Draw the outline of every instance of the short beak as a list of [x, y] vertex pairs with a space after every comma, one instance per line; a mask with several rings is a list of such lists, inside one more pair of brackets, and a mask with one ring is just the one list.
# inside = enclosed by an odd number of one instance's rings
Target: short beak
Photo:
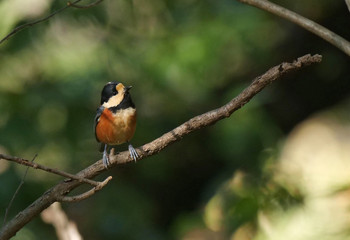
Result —
[[125, 92], [127, 92], [133, 87], [131, 86], [126, 86], [124, 89]]

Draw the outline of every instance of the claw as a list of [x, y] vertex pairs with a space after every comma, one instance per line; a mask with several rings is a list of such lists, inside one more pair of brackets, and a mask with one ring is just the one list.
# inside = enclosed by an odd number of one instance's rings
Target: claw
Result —
[[109, 160], [109, 156], [107, 152], [107, 144], [105, 144], [103, 155], [103, 163], [106, 169], [107, 169], [109, 164], [110, 164]]
[[136, 162], [139, 157], [139, 156], [136, 151], [130, 143], [128, 146], [128, 147], [130, 154], [131, 158]]

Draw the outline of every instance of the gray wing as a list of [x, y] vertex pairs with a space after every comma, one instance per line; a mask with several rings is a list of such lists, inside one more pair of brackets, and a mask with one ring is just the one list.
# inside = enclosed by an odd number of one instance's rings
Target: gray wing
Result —
[[96, 115], [94, 121], [94, 125], [93, 132], [94, 130], [96, 140], [99, 142], [99, 141], [96, 135], [96, 127], [100, 119], [100, 117], [102, 113], [105, 108], [105, 107], [101, 105], [98, 109], [97, 108]]

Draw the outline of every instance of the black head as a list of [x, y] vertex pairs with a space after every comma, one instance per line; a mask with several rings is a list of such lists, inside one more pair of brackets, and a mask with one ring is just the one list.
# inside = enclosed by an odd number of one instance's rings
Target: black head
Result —
[[113, 96], [117, 95], [120, 92], [117, 89], [117, 85], [121, 83], [114, 81], [112, 82], [108, 82], [104, 87], [101, 94], [101, 106], [104, 102], [108, 102], [109, 99]]
[[131, 97], [129, 91], [131, 88], [131, 86], [126, 87], [121, 83], [115, 81], [113, 82], [108, 82], [104, 87], [101, 94], [101, 105], [103, 105], [108, 108], [116, 108], [116, 107], [120, 108], [135, 107], [131, 99]]

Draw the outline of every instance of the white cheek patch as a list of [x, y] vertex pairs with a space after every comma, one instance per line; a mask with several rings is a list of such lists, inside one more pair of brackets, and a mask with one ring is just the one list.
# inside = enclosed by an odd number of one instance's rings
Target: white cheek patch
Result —
[[111, 97], [107, 102], [103, 103], [103, 106], [106, 108], [114, 107], [120, 104], [120, 103], [123, 99], [124, 92], [120, 92], [116, 95]]

